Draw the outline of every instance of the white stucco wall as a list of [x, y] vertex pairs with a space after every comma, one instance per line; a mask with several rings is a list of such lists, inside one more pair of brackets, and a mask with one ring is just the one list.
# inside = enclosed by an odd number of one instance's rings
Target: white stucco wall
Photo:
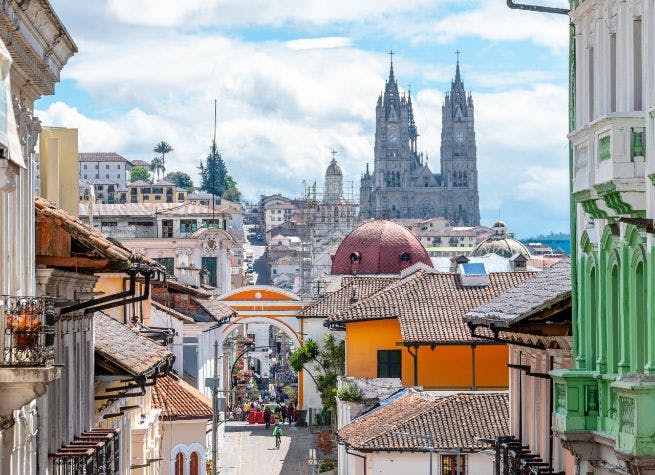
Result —
[[[371, 453], [359, 453], [366, 456], [366, 474], [363, 470], [364, 463], [362, 459], [353, 455], [348, 455], [348, 462], [347, 475], [394, 475], [427, 474], [429, 469], [429, 454], [412, 452], [375, 452]], [[461, 475], [493, 475], [493, 465], [494, 459], [491, 453], [482, 453], [466, 454], [466, 471]], [[441, 454], [434, 452], [432, 464], [433, 473], [441, 473]]]

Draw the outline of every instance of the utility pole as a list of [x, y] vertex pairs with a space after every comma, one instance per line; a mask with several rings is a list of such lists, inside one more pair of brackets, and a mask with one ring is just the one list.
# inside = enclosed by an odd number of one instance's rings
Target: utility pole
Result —
[[218, 341], [214, 341], [214, 358], [213, 379], [214, 379], [212, 387], [212, 407], [213, 411], [212, 426], [212, 475], [217, 475], [217, 442], [218, 438], [217, 433], [219, 418], [218, 396], [219, 392], [218, 384], [218, 364], [219, 360], [218, 353], [219, 346]]

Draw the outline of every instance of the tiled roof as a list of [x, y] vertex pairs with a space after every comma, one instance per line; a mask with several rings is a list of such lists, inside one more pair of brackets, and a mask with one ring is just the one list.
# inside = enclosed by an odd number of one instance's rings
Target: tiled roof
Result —
[[474, 341], [463, 319], [466, 313], [532, 277], [535, 273], [525, 272], [489, 273], [489, 285], [477, 287], [462, 287], [459, 274], [453, 273], [430, 273], [423, 271], [418, 271], [413, 274], [394, 282], [376, 293], [350, 306], [342, 312], [327, 319], [331, 323], [344, 323], [368, 320], [397, 318], [400, 324], [401, 336], [404, 342], [423, 343], [453, 343]]
[[275, 259], [270, 262], [271, 267], [279, 265], [293, 265], [295, 264], [300, 265], [300, 259], [292, 257], [292, 256], [285, 255]]
[[156, 267], [161, 267], [157, 262], [130, 249], [80, 220], [42, 197], [35, 197], [35, 206], [37, 217], [41, 219], [47, 219], [53, 221], [98, 257], [109, 259], [113, 263], [121, 267], [128, 267], [131, 263], [140, 262]]
[[158, 370], [166, 372], [170, 369], [174, 358], [171, 352], [165, 347], [146, 337], [141, 335], [124, 324], [102, 313], [95, 313], [94, 318], [94, 343], [96, 355], [108, 362], [113, 366], [120, 368], [128, 375], [135, 376], [150, 375]]
[[137, 159], [131, 161], [132, 166], [136, 167], [138, 166], [149, 167], [150, 165], [151, 164], [147, 162], [142, 160]]
[[398, 432], [426, 435], [432, 435], [435, 449], [453, 449], [457, 448], [472, 451], [485, 449], [489, 447], [475, 438], [482, 437], [492, 438], [509, 434], [509, 423], [508, 397], [506, 393], [479, 392], [475, 393], [457, 393], [447, 396], [438, 396], [420, 392], [405, 396], [355, 420], [338, 431], [338, 437], [347, 445], [360, 451], [423, 451], [430, 445], [426, 440], [399, 435]]
[[218, 321], [233, 317], [236, 317], [236, 313], [233, 309], [216, 298], [204, 299], [197, 298], [193, 298], [193, 301], [199, 305], [207, 312], [211, 315]]
[[213, 414], [211, 400], [195, 388], [184, 381], [175, 376], [169, 375], [157, 379], [152, 391], [152, 403], [155, 409], [161, 409], [161, 418], [164, 420], [204, 420], [211, 419]]
[[[139, 203], [107, 204], [99, 203], [93, 205], [93, 213], [94, 217], [105, 216], [153, 216], [157, 215], [176, 216], [200, 216], [207, 217], [211, 216], [214, 211], [217, 215], [223, 213], [227, 210], [218, 207], [214, 210], [210, 207], [193, 203]], [[88, 205], [84, 204], [80, 204], [80, 216], [88, 216]]]
[[90, 153], [78, 153], [78, 161], [83, 162], [128, 162], [128, 160], [122, 156], [116, 153], [112, 152], [94, 152]]
[[531, 316], [546, 308], [571, 298], [571, 266], [570, 259], [566, 258], [542, 272], [536, 273], [533, 277], [510, 289], [493, 299], [467, 313], [465, 319], [472, 323], [494, 324], [501, 327], [505, 327]]
[[136, 180], [128, 184], [128, 186], [152, 186], [152, 184], [144, 181], [142, 180]]
[[352, 304], [352, 300], [358, 301], [364, 299], [377, 292], [398, 279], [394, 277], [359, 276], [355, 278], [343, 278], [341, 288], [333, 292], [327, 293], [321, 298], [302, 310], [298, 315], [300, 317], [328, 317], [339, 313], [346, 309]]
[[165, 313], [177, 319], [186, 323], [193, 323], [195, 322], [192, 318], [187, 316], [176, 310], [166, 306], [154, 300], [151, 300], [152, 307]]
[[178, 186], [174, 183], [169, 181], [164, 180], [160, 180], [153, 183], [152, 186]]

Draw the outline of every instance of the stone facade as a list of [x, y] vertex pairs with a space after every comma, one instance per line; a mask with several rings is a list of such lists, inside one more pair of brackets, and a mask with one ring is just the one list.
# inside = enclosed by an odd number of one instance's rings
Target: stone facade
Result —
[[457, 225], [478, 225], [480, 221], [474, 121], [473, 97], [465, 92], [458, 61], [454, 80], [442, 106], [441, 173], [433, 173], [429, 167], [427, 157], [417, 151], [418, 132], [414, 117], [411, 94], [399, 93], [392, 62], [384, 93], [379, 96], [376, 111], [376, 130], [374, 156], [374, 169], [371, 174], [367, 168], [361, 179], [360, 196], [360, 217], [364, 219], [373, 218], [429, 218], [437, 216], [445, 217]]
[[579, 473], [611, 474], [655, 474], [655, 357], [653, 317], [655, 306], [653, 245], [654, 241], [655, 167], [651, 158], [655, 152], [655, 5], [653, 1], [576, 0], [571, 2], [571, 122], [572, 218], [574, 313], [574, 370], [554, 370], [554, 432], [576, 457]]

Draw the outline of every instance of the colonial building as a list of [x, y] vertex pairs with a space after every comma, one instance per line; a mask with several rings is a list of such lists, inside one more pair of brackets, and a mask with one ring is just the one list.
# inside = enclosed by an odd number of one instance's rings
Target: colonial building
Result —
[[400, 94], [394, 74], [392, 61], [384, 93], [379, 96], [376, 109], [376, 128], [373, 172], [369, 172], [368, 166], [361, 179], [360, 196], [360, 218], [429, 218], [442, 215], [456, 225], [479, 225], [479, 211], [478, 182], [474, 120], [474, 109], [472, 96], [465, 91], [458, 61], [454, 80], [442, 106], [441, 172], [437, 174], [431, 171], [427, 157], [419, 153], [417, 147], [418, 132], [414, 117], [411, 94]]
[[655, 144], [655, 6], [652, 1], [585, 0], [571, 2], [570, 140], [571, 144], [573, 290], [573, 335], [574, 369], [554, 369], [554, 432], [576, 457], [577, 473], [628, 473], [655, 474], [655, 420], [652, 415], [655, 402], [655, 351], [653, 259], [655, 190], [653, 186]]

